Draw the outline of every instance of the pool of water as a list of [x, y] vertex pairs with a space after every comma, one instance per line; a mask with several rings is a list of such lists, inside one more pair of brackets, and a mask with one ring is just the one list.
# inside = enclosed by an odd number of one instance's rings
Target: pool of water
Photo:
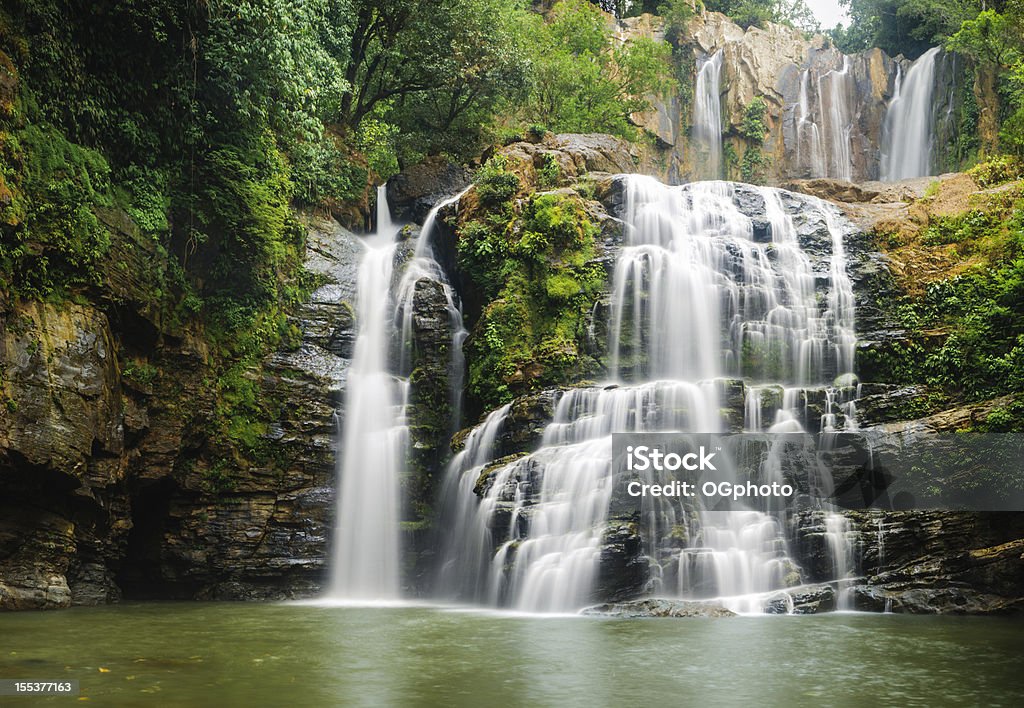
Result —
[[[217, 706], [450, 705], [610, 706], [663, 704], [702, 706], [761, 705], [857, 706], [1024, 705], [1024, 622], [1004, 619], [847, 614], [794, 617], [626, 620], [600, 618], [519, 616], [426, 607], [364, 608], [290, 604], [159, 603], [0, 615], [0, 678], [79, 679], [82, 698], [101, 705]], [[0, 698], [0, 705], [71, 703], [75, 698]]]

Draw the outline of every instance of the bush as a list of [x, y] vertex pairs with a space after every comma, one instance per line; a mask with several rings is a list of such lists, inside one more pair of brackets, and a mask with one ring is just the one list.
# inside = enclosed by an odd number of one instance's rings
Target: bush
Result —
[[458, 255], [461, 270], [469, 275], [486, 302], [467, 342], [470, 364], [468, 388], [475, 402], [488, 409], [537, 387], [566, 383], [579, 377], [590, 366], [582, 356], [585, 321], [603, 285], [606, 272], [595, 262], [597, 229], [589, 220], [581, 198], [574, 194], [551, 192], [534, 195], [518, 214], [508, 212], [508, 205], [499, 205], [500, 220], [492, 213], [476, 213], [460, 230]]
[[968, 173], [978, 185], [984, 188], [988, 188], [1011, 181], [1024, 178], [1024, 161], [1017, 157], [1010, 155], [998, 155], [970, 169]]
[[508, 169], [508, 162], [502, 155], [490, 160], [481, 167], [475, 177], [476, 193], [482, 205], [489, 207], [502, 206], [516, 196], [522, 186], [519, 176]]
[[766, 116], [767, 106], [762, 98], [756, 97], [745, 108], [743, 120], [738, 130], [739, 135], [753, 145], [760, 145], [766, 137], [768, 130], [765, 120]]

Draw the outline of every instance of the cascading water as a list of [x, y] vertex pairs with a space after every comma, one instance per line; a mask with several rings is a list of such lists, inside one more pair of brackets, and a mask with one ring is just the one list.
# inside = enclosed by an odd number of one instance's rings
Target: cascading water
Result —
[[[609, 386], [573, 389], [562, 394], [538, 450], [508, 462], [491, 464], [494, 428], [508, 411], [499, 411], [471, 436], [466, 452], [449, 470], [448, 489], [464, 521], [446, 558], [473, 557], [446, 586], [456, 595], [532, 611], [576, 610], [591, 600], [614, 487], [611, 460], [611, 433], [668, 431], [725, 432], [731, 425], [720, 411], [737, 387], [745, 390], [739, 403], [747, 430], [764, 431], [766, 404], [775, 407], [773, 432], [801, 431], [808, 422], [808, 398], [817, 390], [834, 422], [842, 412], [831, 387], [853, 367], [854, 307], [840, 227], [830, 207], [815, 199], [763, 188], [714, 181], [669, 188], [648, 177], [626, 176], [625, 181], [624, 243], [617, 256], [612, 285], [609, 329]], [[796, 567], [788, 557], [783, 523], [774, 515], [751, 509], [722, 512], [677, 509], [644, 502], [639, 522], [652, 564], [668, 571], [661, 588], [689, 597], [715, 596], [738, 611], [760, 611], [758, 594], [781, 588]], [[793, 217], [795, 213], [822, 235], [815, 255], [802, 249]], [[658, 542], [684, 527], [689, 539], [682, 551], [664, 550]], [[837, 578], [846, 575], [847, 560], [838, 557]]]
[[438, 217], [442, 210], [457, 204], [468, 189], [437, 203], [429, 212], [414, 247], [412, 257], [406, 264], [396, 292], [397, 319], [400, 323], [402, 348], [400, 364], [398, 370], [402, 376], [408, 377], [411, 373], [412, 335], [417, 287], [423, 281], [432, 281], [440, 285], [445, 301], [445, 311], [452, 338], [449, 350], [448, 376], [449, 386], [449, 402], [452, 413], [450, 432], [456, 432], [461, 422], [461, 402], [465, 365], [463, 357], [463, 344], [468, 334], [463, 322], [461, 307], [456, 293], [449, 283], [443, 267], [436, 261], [432, 243]]
[[[410, 354], [417, 287], [424, 279], [438, 282], [443, 290], [452, 338], [449, 363], [454, 415], [451, 428], [457, 428], [463, 366], [461, 345], [466, 334], [456, 297], [431, 253], [430, 241], [439, 210], [452, 204], [459, 196], [440, 202], [429, 214], [411, 256], [402, 266], [400, 279], [394, 276], [400, 258], [400, 230], [392, 223], [384, 185], [378, 187], [376, 233], [365, 240], [367, 247], [359, 267], [356, 296], [357, 341], [347, 375], [344, 424], [339, 436], [337, 514], [330, 595], [340, 600], [396, 600], [400, 592], [399, 555], [400, 481], [407, 459], [410, 438], [406, 417], [409, 395]], [[395, 362], [392, 345], [397, 336], [401, 353]]]
[[819, 97], [821, 104], [825, 137], [825, 142], [829, 149], [830, 155], [828, 176], [844, 180], [851, 180], [853, 165], [851, 151], [851, 134], [853, 127], [853, 115], [851, 109], [851, 99], [856, 97], [854, 78], [850, 70], [850, 58], [844, 55], [841, 69], [830, 71], [820, 78], [818, 84]]
[[721, 72], [724, 53], [720, 50], [704, 62], [699, 71], [696, 80], [693, 117], [693, 136], [695, 144], [701, 149], [699, 175], [705, 179], [718, 179], [722, 177], [722, 126], [721, 103]]
[[932, 119], [933, 101], [936, 79], [936, 61], [941, 49], [936, 47], [929, 50], [916, 60], [904, 76], [901, 68], [897, 76], [894, 94], [887, 110], [883, 130], [883, 146], [881, 164], [881, 179], [889, 181], [925, 176], [932, 174], [932, 137], [934, 133], [934, 123]]
[[811, 73], [809, 69], [805, 69], [801, 74], [796, 117], [796, 165], [801, 174], [811, 177], [823, 177], [828, 175], [828, 167], [821, 132], [817, 123], [811, 101]]
[[387, 600], [397, 598], [399, 591], [399, 479], [405, 456], [407, 433], [404, 419], [407, 400], [407, 382], [395, 378], [389, 366], [389, 346], [391, 338], [390, 293], [395, 258], [397, 229], [392, 225], [384, 188], [381, 184], [378, 193], [376, 234], [366, 240], [367, 249], [359, 266], [356, 297], [357, 338], [346, 381], [345, 413], [338, 464], [338, 500], [334, 539], [334, 559], [330, 594], [335, 598], [351, 600]]
[[470, 432], [463, 448], [449, 463], [442, 494], [441, 527], [452, 531], [444, 536], [447, 541], [438, 580], [438, 594], [445, 598], [461, 598], [481, 602], [486, 599], [486, 588], [482, 581], [492, 552], [489, 522], [492, 508], [485, 504], [478, 504], [474, 488], [483, 469], [496, 455], [496, 440], [511, 407], [507, 404], [489, 414], [484, 423]]
[[839, 67], [825, 70], [816, 65], [806, 68], [801, 72], [798, 92], [792, 105], [795, 174], [802, 177], [815, 178], [828, 177], [850, 181], [854, 176], [854, 160], [853, 147], [857, 142], [857, 83], [850, 58], [843, 55]]

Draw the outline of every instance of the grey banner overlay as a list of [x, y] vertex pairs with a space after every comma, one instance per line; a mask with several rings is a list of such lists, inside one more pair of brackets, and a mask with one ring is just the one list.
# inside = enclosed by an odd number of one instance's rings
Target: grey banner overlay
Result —
[[816, 435], [796, 433], [691, 434], [687, 433], [626, 433], [613, 435], [614, 496], [620, 504], [641, 506], [640, 499], [673, 498], [710, 509], [752, 508], [766, 510], [817, 508], [826, 505], [847, 509], [1024, 511], [1024, 433], [898, 434], [853, 431]]
[[0, 679], [0, 696], [41, 695], [60, 695], [79, 696], [79, 681], [63, 679]]

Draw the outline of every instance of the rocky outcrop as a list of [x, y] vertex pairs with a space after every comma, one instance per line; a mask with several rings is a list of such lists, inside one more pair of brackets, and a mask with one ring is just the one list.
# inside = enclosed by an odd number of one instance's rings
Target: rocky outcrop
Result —
[[[847, 512], [858, 552], [860, 580], [854, 582], [851, 592], [854, 608], [870, 611], [888, 611], [921, 614], [998, 614], [1024, 611], [1021, 589], [1024, 585], [1024, 514], [947, 511], [918, 511], [896, 512]], [[806, 541], [816, 527], [809, 514], [800, 517], [797, 534], [808, 549], [821, 547]], [[805, 561], [810, 567], [824, 562], [820, 555], [810, 554]]]
[[125, 541], [124, 501], [120, 494], [128, 467], [124, 446], [133, 420], [124, 407], [114, 340], [107, 318], [92, 308], [71, 304], [61, 307], [41, 302], [15, 306], [0, 322], [0, 354], [3, 403], [0, 413], [0, 609], [30, 609], [68, 605], [75, 599], [118, 597], [108, 562], [117, 559]]
[[[677, 69], [685, 81], [694, 81], [701, 64], [717, 53], [723, 54], [720, 91], [724, 140], [728, 146], [725, 178], [740, 179], [746, 152], [756, 150], [745, 175], [771, 184], [798, 177], [830, 177], [850, 181], [874, 180], [879, 174], [881, 153], [886, 147], [885, 116], [900, 74], [905, 76], [912, 62], [902, 57], [891, 58], [877, 48], [850, 55], [841, 54], [823, 34], [808, 36], [794, 28], [770, 23], [744, 30], [723, 14], [703, 11], [695, 14], [686, 30], [674, 38]], [[700, 151], [691, 144], [692, 107], [688, 90], [649, 96], [650, 110], [632, 115], [632, 122], [654, 137], [663, 156], [657, 170], [667, 181], [680, 182], [707, 176], [702, 168]], [[966, 92], [964, 60], [944, 52], [937, 60], [936, 81], [931, 112], [936, 136], [933, 170], [939, 172], [956, 167], [957, 158], [940, 148], [957, 142]], [[616, 33], [621, 41], [642, 37], [665, 42], [665, 32], [660, 18], [645, 15], [619, 20]], [[766, 135], [761, 143], [751, 143], [743, 128], [747, 111], [757, 98], [764, 102]]]
[[504, 147], [497, 151], [512, 163], [516, 172], [520, 174], [526, 185], [536, 187], [538, 183], [538, 171], [546, 167], [552, 161], [557, 167], [559, 181], [568, 181], [595, 174], [616, 174], [637, 172], [644, 159], [643, 153], [634, 145], [620, 138], [604, 134], [552, 134], [548, 133], [538, 142], [519, 141]]
[[111, 602], [123, 597], [250, 599], [291, 597], [315, 591], [322, 578], [333, 505], [335, 408], [343, 390], [345, 362], [354, 341], [351, 302], [359, 240], [332, 222], [316, 221], [309, 227], [307, 268], [325, 283], [294, 316], [300, 339], [244, 374], [258, 386], [260, 400], [270, 401], [259, 451], [242, 460], [209, 430], [217, 403], [211, 359], [203, 340], [157, 310], [146, 297], [147, 261], [136, 257], [136, 230], [128, 219], [113, 212], [103, 217], [113, 235], [112, 250], [137, 265], [112, 269], [93, 303], [16, 303], [0, 314], [0, 609], [36, 609]]
[[[363, 247], [358, 238], [331, 221], [313, 220], [308, 231], [306, 267], [324, 282], [293, 315], [293, 323], [302, 333], [298, 343], [269, 356], [263, 364], [260, 384], [265, 400], [272, 401], [271, 421], [266, 435], [269, 451], [261, 465], [226, 471], [220, 480], [216, 468], [202, 470], [199, 486], [187, 476], [181, 488], [170, 495], [161, 529], [150, 538], [157, 561], [143, 587], [156, 580], [182, 595], [213, 599], [281, 599], [307, 596], [318, 591], [325, 577], [329, 541], [333, 520], [337, 429], [341, 422], [336, 405], [344, 398], [344, 378], [355, 335], [353, 312], [357, 263]], [[195, 487], [205, 488], [206, 493], [196, 494]]]
[[656, 598], [628, 602], [604, 604], [586, 608], [580, 612], [584, 615], [612, 617], [621, 619], [650, 618], [716, 618], [737, 616], [735, 612], [712, 602], [702, 602]]
[[422, 223], [430, 210], [440, 199], [463, 190], [471, 182], [471, 173], [467, 167], [454, 164], [439, 156], [432, 156], [404, 170], [387, 181], [387, 198], [394, 220], [401, 222], [413, 222]]

